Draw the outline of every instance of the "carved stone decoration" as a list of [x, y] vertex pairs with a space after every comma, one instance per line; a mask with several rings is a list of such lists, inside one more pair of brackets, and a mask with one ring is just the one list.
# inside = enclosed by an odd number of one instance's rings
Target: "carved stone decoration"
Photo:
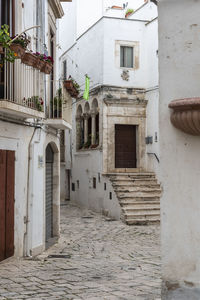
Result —
[[129, 81], [129, 76], [130, 78], [129, 71], [130, 70], [123, 70], [122, 75], [121, 73], [121, 78], [126, 81]]
[[200, 135], [200, 97], [195, 97], [197, 98], [189, 98], [174, 100], [169, 104], [169, 108], [173, 109], [173, 113], [171, 115], [171, 122], [173, 126], [182, 131], [188, 134], [196, 136]]

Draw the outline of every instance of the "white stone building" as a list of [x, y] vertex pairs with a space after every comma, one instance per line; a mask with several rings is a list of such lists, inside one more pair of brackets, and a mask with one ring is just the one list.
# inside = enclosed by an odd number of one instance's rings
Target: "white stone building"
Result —
[[[71, 128], [63, 109], [63, 103], [54, 98], [58, 93], [59, 84], [58, 77], [58, 59], [57, 54], [58, 32], [58, 21], [64, 14], [60, 1], [56, 0], [9, 0], [1, 2], [1, 24], [10, 24], [10, 35], [16, 35], [33, 26], [39, 26], [25, 32], [30, 41], [28, 48], [34, 52], [38, 51], [52, 56], [54, 60], [53, 72], [48, 76], [34, 67], [28, 66], [20, 59], [16, 59], [14, 63], [5, 63], [0, 72], [0, 261], [11, 256], [35, 255], [41, 252], [52, 242], [59, 237], [60, 181], [60, 138], [59, 129]], [[40, 100], [40, 107], [34, 99]]]
[[200, 133], [199, 120], [200, 90], [199, 79], [200, 69], [199, 58], [200, 40], [199, 36], [200, 28], [200, 22], [199, 18], [200, 10], [200, 1], [175, 0], [171, 1], [167, 0], [159, 0], [158, 4], [159, 26], [159, 62], [160, 84], [160, 120], [159, 124], [160, 134], [160, 176], [163, 188], [163, 194], [161, 200], [161, 227], [163, 270], [163, 292], [162, 299], [200, 299], [200, 259], [199, 255], [200, 243], [199, 238], [200, 234], [199, 219], [200, 203], [199, 199], [200, 189], [199, 181], [200, 177], [200, 162], [199, 157], [200, 141], [199, 137]]
[[[71, 199], [79, 204], [104, 213], [115, 218], [124, 218], [128, 224], [159, 222], [159, 205], [160, 187], [156, 179], [159, 164], [158, 131], [158, 67], [157, 18], [157, 7], [152, 3], [148, 1], [139, 6], [130, 16], [125, 17], [127, 9], [135, 8], [135, 1], [130, 1], [128, 6], [121, 1], [116, 3], [115, 1], [101, 1], [97, 3], [103, 8], [100, 12], [94, 8], [91, 3], [82, 11], [82, 17], [88, 25], [82, 26], [78, 17], [72, 23], [72, 18], [62, 20], [62, 33], [64, 37], [64, 28], [68, 28], [73, 23], [76, 29], [71, 31], [68, 39], [61, 39], [61, 53], [60, 57], [61, 71], [61, 78], [66, 79], [69, 75], [77, 81], [82, 90], [79, 98], [72, 101], [72, 149], [68, 154], [72, 152]], [[83, 100], [82, 95], [84, 89], [85, 73], [90, 77], [90, 96], [88, 101]], [[79, 1], [75, 1], [71, 4], [67, 4], [66, 9], [74, 16], [80, 16]]]

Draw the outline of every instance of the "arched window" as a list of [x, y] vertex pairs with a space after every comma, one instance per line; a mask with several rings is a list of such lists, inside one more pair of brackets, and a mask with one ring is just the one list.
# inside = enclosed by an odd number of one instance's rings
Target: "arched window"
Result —
[[99, 144], [99, 112], [98, 103], [97, 99], [94, 99], [92, 103], [92, 114], [91, 112], [92, 120], [92, 148], [96, 148]]

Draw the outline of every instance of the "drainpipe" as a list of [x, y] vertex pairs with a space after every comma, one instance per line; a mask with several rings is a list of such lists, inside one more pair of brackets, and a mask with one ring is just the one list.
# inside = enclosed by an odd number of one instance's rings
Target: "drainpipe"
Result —
[[30, 196], [29, 192], [30, 180], [30, 171], [31, 157], [32, 143], [35, 133], [37, 129], [38, 128], [34, 128], [34, 129], [33, 133], [29, 142], [28, 149], [28, 162], [27, 179], [27, 200], [26, 211], [26, 215], [24, 218], [24, 222], [26, 225], [26, 231], [24, 235], [24, 256], [31, 256], [30, 250], [29, 252], [30, 246], [30, 238], [28, 234], [29, 234], [30, 226], [29, 212]]
[[150, 0], [150, 2], [152, 2], [157, 6], [158, 5], [158, 1], [156, 0]]

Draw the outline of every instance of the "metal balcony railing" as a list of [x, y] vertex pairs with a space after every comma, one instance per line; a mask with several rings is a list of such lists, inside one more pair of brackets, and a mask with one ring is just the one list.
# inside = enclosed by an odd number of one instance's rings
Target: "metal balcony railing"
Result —
[[34, 68], [21, 63], [21, 60], [15, 60], [14, 63], [5, 62], [4, 66], [0, 71], [0, 101], [4, 100], [33, 109], [39, 111], [44, 111], [44, 75], [38, 70]]

